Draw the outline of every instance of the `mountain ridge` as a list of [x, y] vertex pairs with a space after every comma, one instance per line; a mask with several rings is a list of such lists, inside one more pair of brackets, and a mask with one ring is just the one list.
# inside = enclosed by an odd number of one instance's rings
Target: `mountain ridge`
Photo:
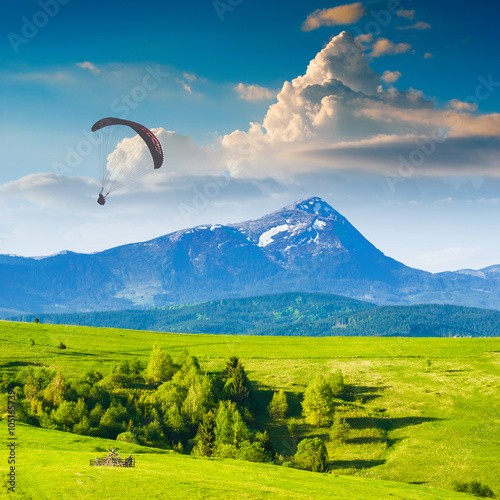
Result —
[[367, 240], [347, 219], [319, 197], [312, 197], [294, 203], [262, 217], [234, 224], [209, 224], [183, 229], [143, 242], [127, 244], [91, 254], [83, 254], [67, 251], [51, 256], [34, 258], [0, 255], [0, 317], [21, 313], [37, 312], [72, 312], [159, 307], [169, 305], [284, 292], [317, 292], [332, 293], [383, 304], [443, 303], [500, 309], [500, 265], [483, 269], [433, 274], [409, 267], [387, 256]]

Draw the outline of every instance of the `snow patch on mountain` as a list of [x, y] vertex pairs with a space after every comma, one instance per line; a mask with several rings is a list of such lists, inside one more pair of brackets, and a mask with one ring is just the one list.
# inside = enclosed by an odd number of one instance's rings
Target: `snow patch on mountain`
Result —
[[273, 236], [281, 232], [287, 231], [290, 227], [286, 224], [278, 226], [276, 226], [265, 232], [260, 236], [258, 244], [259, 247], [264, 247], [268, 245], [273, 242]]

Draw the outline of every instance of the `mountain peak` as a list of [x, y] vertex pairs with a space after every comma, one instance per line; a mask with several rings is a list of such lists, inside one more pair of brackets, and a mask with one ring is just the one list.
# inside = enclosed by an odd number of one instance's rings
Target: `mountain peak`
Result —
[[319, 197], [313, 197], [298, 201], [285, 208], [295, 210], [300, 210], [311, 214], [315, 214], [324, 217], [329, 217], [333, 215], [338, 215], [336, 211], [326, 202]]

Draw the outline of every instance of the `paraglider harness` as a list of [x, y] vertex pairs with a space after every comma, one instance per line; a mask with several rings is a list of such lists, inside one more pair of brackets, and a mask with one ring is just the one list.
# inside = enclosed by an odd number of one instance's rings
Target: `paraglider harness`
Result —
[[106, 196], [103, 195], [102, 190], [99, 194], [97, 201], [97, 203], [101, 205], [101, 206], [105, 206], [104, 205], [106, 201]]

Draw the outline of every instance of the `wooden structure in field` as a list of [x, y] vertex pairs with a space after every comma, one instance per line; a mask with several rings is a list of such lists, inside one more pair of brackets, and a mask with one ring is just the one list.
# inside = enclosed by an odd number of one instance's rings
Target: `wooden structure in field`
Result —
[[113, 449], [109, 450], [108, 448], [108, 455], [100, 458], [99, 459], [96, 455], [95, 459], [90, 459], [90, 466], [99, 466], [122, 467], [135, 467], [135, 458], [132, 457], [132, 455], [125, 459], [119, 457], [117, 450]]

